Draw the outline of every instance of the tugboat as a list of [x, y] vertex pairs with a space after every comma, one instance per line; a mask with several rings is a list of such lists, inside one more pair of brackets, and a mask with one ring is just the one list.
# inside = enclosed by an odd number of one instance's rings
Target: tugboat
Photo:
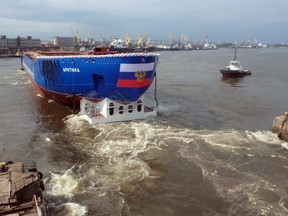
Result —
[[17, 215], [26, 216], [47, 216], [45, 201], [42, 191], [45, 189], [42, 178], [43, 177], [42, 173], [37, 171], [35, 163], [14, 163], [11, 161], [7, 162], [0, 162], [0, 215], [9, 215], [13, 216]]
[[235, 53], [234, 58], [230, 61], [229, 65], [224, 68], [225, 69], [220, 69], [220, 71], [223, 76], [223, 78], [241, 78], [248, 75], [251, 75], [251, 71], [249, 70], [244, 70], [241, 65], [240, 63], [241, 62], [236, 59], [236, 53], [237, 49], [235, 46]]

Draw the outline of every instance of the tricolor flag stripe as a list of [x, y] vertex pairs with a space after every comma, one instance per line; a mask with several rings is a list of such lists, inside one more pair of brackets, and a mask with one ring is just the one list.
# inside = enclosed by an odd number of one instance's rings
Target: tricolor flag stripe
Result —
[[151, 78], [146, 78], [148, 79], [144, 79], [140, 82], [135, 79], [133, 80], [118, 80], [117, 85], [117, 87], [122, 88], [120, 87], [125, 88], [141, 88], [145, 87], [149, 85], [151, 81]]
[[126, 64], [124, 63], [120, 64], [120, 72], [134, 72], [143, 70], [144, 71], [150, 71], [154, 69], [154, 62], [150, 63], [146, 63], [132, 64]]
[[[135, 76], [135, 72], [131, 73], [132, 72], [128, 73], [119, 73], [119, 75], [118, 79], [137, 79]], [[142, 78], [151, 78], [153, 74], [153, 71], [148, 71], [147, 73], [146, 71], [145, 77]]]

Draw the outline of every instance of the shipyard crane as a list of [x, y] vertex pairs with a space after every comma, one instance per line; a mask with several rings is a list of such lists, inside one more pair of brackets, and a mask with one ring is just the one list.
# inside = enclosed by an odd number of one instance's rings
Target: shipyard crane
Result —
[[129, 33], [125, 33], [124, 35], [125, 39], [125, 43], [126, 47], [130, 47], [131, 45], [131, 37], [127, 34]]
[[101, 33], [99, 33], [99, 37], [101, 46], [104, 46], [105, 42], [105, 39], [103, 38]]
[[136, 39], [136, 44], [138, 48], [141, 48], [142, 38], [140, 34], [138, 32], [138, 35]]
[[188, 35], [182, 33], [180, 36], [180, 42], [184, 44], [186, 44], [190, 43], [190, 41]]
[[171, 33], [169, 33], [169, 44], [173, 44], [173, 37]]
[[147, 32], [144, 33], [143, 41], [143, 45], [144, 47], [148, 47], [150, 42], [150, 38], [148, 36]]
[[71, 26], [72, 37], [73, 43], [74, 48], [75, 48], [77, 43], [76, 40], [76, 36]]
[[76, 32], [77, 45], [81, 46], [82, 45], [82, 41], [78, 28]]
[[114, 35], [112, 33], [111, 38], [111, 42], [115, 41]]
[[82, 42], [79, 31], [77, 28], [76, 35], [74, 32], [72, 28], [71, 29], [71, 30], [73, 38], [73, 44], [75, 49], [77, 49], [82, 46]]
[[87, 41], [87, 45], [89, 45], [90, 46], [92, 42], [90, 32], [88, 32]]

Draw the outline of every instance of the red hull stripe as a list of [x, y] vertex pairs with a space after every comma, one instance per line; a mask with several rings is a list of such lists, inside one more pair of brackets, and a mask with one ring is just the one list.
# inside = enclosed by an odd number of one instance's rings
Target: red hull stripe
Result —
[[136, 80], [118, 80], [117, 85], [117, 87], [122, 88], [142, 88], [148, 86], [150, 84], [151, 78], [146, 78], [148, 79], [145, 79], [140, 82]]

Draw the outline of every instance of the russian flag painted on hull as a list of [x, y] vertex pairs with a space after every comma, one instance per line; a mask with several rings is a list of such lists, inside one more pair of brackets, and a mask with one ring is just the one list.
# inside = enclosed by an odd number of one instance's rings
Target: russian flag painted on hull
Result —
[[154, 75], [154, 70], [155, 64], [156, 63], [152, 62], [150, 63], [146, 63], [128, 64], [124, 63], [120, 64], [119, 76], [118, 78], [117, 85], [115, 85], [119, 88], [143, 88], [149, 86], [152, 80]]

